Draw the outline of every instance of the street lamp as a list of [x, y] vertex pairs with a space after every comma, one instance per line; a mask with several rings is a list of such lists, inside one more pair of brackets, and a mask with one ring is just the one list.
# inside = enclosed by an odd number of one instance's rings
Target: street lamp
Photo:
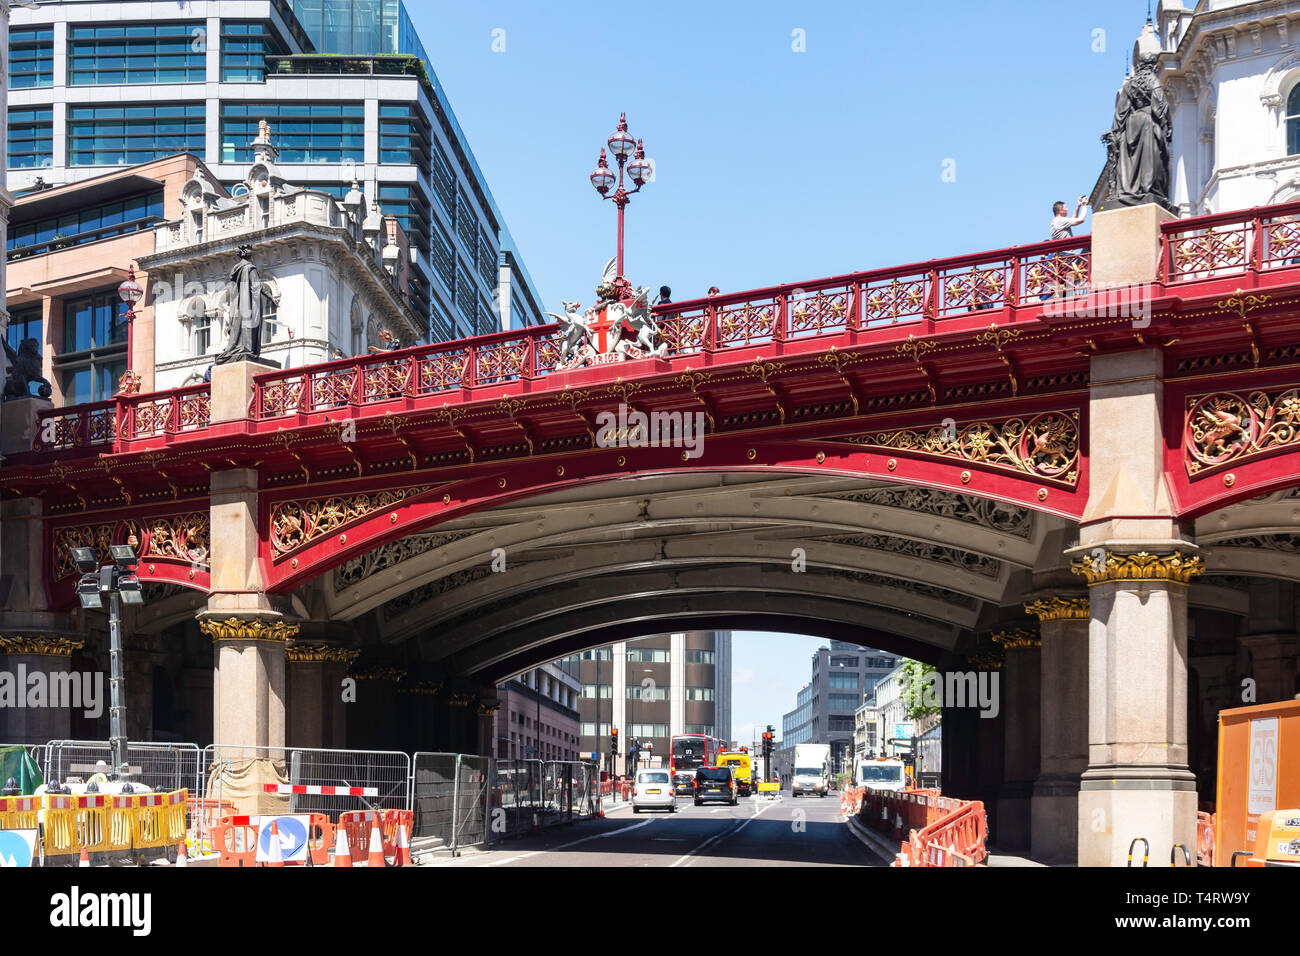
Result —
[[133, 325], [135, 317], [134, 306], [143, 296], [143, 289], [135, 279], [133, 264], [129, 265], [127, 279], [118, 286], [118, 295], [126, 306], [124, 318], [127, 324], [127, 368], [124, 374], [121, 391], [130, 394], [139, 390], [139, 380], [133, 370]]
[[113, 773], [111, 778], [124, 781], [129, 772], [126, 756], [124, 685], [119, 598], [122, 603], [137, 605], [144, 603], [141, 585], [135, 571], [138, 561], [134, 548], [136, 541], [132, 534], [129, 544], [110, 545], [111, 563], [100, 566], [95, 550], [86, 546], [70, 548], [75, 565], [82, 575], [77, 588], [79, 602], [84, 609], [103, 608], [103, 594], [109, 597], [110, 647], [110, 744]]
[[[618, 210], [617, 258], [617, 276], [624, 276], [624, 211], [632, 195], [650, 180], [653, 171], [652, 164], [645, 156], [643, 141], [634, 139], [628, 132], [626, 113], [621, 113], [617, 129], [609, 138], [607, 145], [618, 166], [617, 180], [607, 162], [605, 148], [601, 149], [597, 165], [589, 177], [593, 186], [603, 198], [614, 201]], [[624, 186], [625, 168], [636, 188], [629, 191]], [[617, 187], [613, 193], [608, 193], [617, 183]]]

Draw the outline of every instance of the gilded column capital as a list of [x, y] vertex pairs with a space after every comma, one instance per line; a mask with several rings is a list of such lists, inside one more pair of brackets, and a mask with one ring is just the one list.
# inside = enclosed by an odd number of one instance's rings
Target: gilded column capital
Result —
[[1000, 670], [1005, 660], [1005, 650], [1001, 647], [995, 646], [982, 648], [967, 655], [967, 663], [976, 670]]
[[388, 666], [370, 666], [358, 671], [349, 671], [348, 676], [358, 680], [367, 680], [384, 681], [396, 683], [402, 680], [407, 674], [407, 668]]
[[411, 694], [425, 696], [439, 696], [442, 692], [445, 686], [443, 682], [439, 681], [434, 681], [420, 680], [409, 686], [398, 688], [398, 693]]
[[322, 643], [310, 642], [305, 643], [294, 641], [286, 646], [286, 661], [293, 663], [344, 663], [351, 664], [360, 654], [359, 650]]
[[70, 657], [73, 651], [78, 650], [84, 646], [84, 640], [61, 635], [45, 634], [9, 635], [0, 636], [0, 654], [29, 655], [57, 657]]
[[226, 641], [257, 642], [284, 644], [299, 633], [300, 625], [293, 622], [252, 618], [226, 617], [228, 618], [202, 618], [199, 623], [201, 632], [214, 641]]
[[1089, 598], [1085, 596], [1073, 597], [1058, 597], [1040, 599], [1024, 604], [1025, 611], [1038, 617], [1040, 623], [1065, 620], [1090, 620], [1091, 616]]
[[1041, 639], [1036, 631], [1022, 627], [1014, 627], [991, 633], [991, 639], [1006, 650], [1025, 648], [1029, 649], [1041, 647]]
[[1070, 567], [1073, 572], [1084, 577], [1090, 587], [1116, 581], [1150, 581], [1183, 584], [1190, 583], [1191, 578], [1205, 572], [1205, 562], [1203, 556], [1175, 551], [1167, 554], [1154, 554], [1143, 552], [1120, 554], [1107, 551], [1103, 556], [1087, 556], [1072, 562]]

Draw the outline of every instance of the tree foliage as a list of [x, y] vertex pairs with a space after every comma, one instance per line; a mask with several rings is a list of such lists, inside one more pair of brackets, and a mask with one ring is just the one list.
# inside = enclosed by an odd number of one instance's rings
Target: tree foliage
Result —
[[903, 659], [900, 663], [901, 696], [905, 707], [906, 716], [910, 721], [938, 713], [941, 708], [925, 705], [925, 691], [927, 675], [937, 672], [935, 667], [910, 659]]

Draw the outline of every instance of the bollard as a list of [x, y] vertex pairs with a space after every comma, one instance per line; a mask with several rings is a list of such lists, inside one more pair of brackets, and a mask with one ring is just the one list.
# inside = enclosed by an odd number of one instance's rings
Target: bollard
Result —
[[1144, 837], [1137, 837], [1132, 840], [1128, 852], [1128, 857], [1127, 866], [1132, 867], [1133, 849], [1137, 842], [1141, 841], [1144, 845], [1143, 867], [1148, 866], [1149, 850], [1149, 843]]

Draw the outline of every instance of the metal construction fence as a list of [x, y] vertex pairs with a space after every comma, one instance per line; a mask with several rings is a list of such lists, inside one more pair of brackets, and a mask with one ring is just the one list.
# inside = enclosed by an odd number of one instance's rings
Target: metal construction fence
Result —
[[[126, 753], [130, 781], [144, 785], [154, 792], [170, 792], [184, 789], [191, 793], [201, 793], [200, 749], [195, 743], [128, 741]], [[104, 741], [53, 740], [39, 748], [39, 756], [34, 754], [46, 782], [63, 781], [71, 778], [89, 781], [95, 774], [111, 772], [112, 758], [110, 742]]]
[[[275, 813], [324, 814], [335, 822], [341, 813], [363, 810], [413, 810], [412, 839], [433, 838], [433, 846], [456, 850], [598, 815], [600, 803], [595, 765], [581, 761], [505, 760], [469, 754], [222, 745], [199, 746], [192, 743], [129, 742], [127, 753], [131, 779], [158, 791], [187, 790], [191, 796], [191, 827], [199, 845], [207, 845], [211, 829], [222, 816]], [[47, 782], [88, 779], [111, 763], [109, 742], [58, 740], [34, 747]]]

